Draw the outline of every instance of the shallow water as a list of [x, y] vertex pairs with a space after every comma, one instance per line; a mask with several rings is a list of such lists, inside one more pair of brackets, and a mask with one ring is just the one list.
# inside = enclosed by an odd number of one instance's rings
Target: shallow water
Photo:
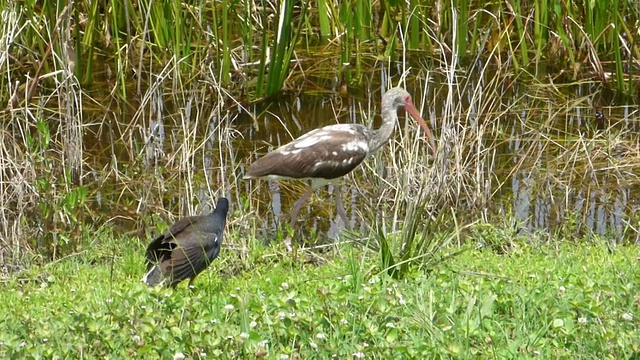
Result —
[[[338, 123], [361, 123], [377, 126], [381, 84], [388, 81], [389, 69], [379, 67], [367, 75], [360, 86], [351, 86], [347, 95], [337, 93], [337, 81], [325, 81], [324, 88], [317, 84], [256, 104], [226, 102], [218, 107], [209, 93], [195, 89], [190, 93], [176, 94], [162, 88], [146, 94], [147, 98], [133, 96], [125, 101], [112, 101], [109, 112], [89, 113], [85, 116], [84, 151], [90, 170], [85, 172], [84, 184], [92, 189], [91, 204], [97, 215], [123, 231], [139, 231], [158, 216], [164, 219], [207, 211], [215, 197], [224, 195], [231, 199], [233, 208], [256, 214], [261, 236], [271, 239], [279, 221], [287, 222], [291, 206], [308, 185], [302, 182], [242, 181], [245, 167], [261, 155], [316, 127]], [[465, 113], [455, 120], [461, 128], [482, 130], [481, 145], [470, 143], [459, 155], [469, 160], [481, 147], [492, 154], [479, 168], [482, 176], [473, 173], [474, 167], [462, 167], [468, 174], [452, 174], [479, 179], [472, 190], [481, 194], [463, 197], [446, 205], [455, 207], [460, 218], [468, 211], [469, 220], [480, 217], [496, 222], [504, 221], [504, 214], [513, 214], [527, 231], [554, 229], [563, 224], [572, 224], [566, 237], [578, 237], [587, 234], [613, 234], [619, 242], [637, 242], [640, 160], [637, 153], [639, 120], [636, 109], [630, 106], [613, 106], [606, 93], [587, 84], [563, 88], [560, 93], [543, 89], [540, 85], [516, 84], [498, 98], [500, 113], [484, 113], [471, 99], [478, 94], [478, 86], [468, 86], [458, 98]], [[384, 201], [390, 190], [375, 189], [379, 179], [393, 179], [393, 166], [388, 160], [404, 152], [402, 140], [419, 130], [413, 121], [406, 122], [402, 113], [394, 144], [381, 149], [383, 165], [361, 167], [330, 191], [339, 188], [356, 228], [363, 228], [368, 220], [362, 214]], [[455, 134], [463, 134], [453, 127], [443, 131], [443, 117], [449, 92], [443, 76], [422, 73], [409, 85], [415, 102], [443, 146], [456, 141]], [[301, 224], [309, 233], [334, 234], [340, 227], [333, 202], [326, 190], [321, 190], [300, 214]], [[443, 149], [445, 159], [431, 166], [450, 166], [456, 158]], [[488, 80], [468, 78], [471, 83], [480, 84]], [[393, 196], [386, 201], [394, 207]], [[243, 226], [237, 218], [233, 226]], [[599, 110], [605, 117], [596, 116]]]

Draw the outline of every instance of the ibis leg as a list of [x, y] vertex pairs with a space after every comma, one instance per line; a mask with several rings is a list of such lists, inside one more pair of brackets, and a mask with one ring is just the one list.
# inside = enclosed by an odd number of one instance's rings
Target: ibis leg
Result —
[[302, 206], [310, 197], [313, 191], [312, 189], [304, 193], [300, 199], [296, 201], [293, 208], [291, 218], [290, 224], [291, 228], [295, 228], [296, 220], [297, 220], [297, 216]]
[[337, 211], [343, 221], [345, 226], [348, 230], [352, 230], [350, 220], [349, 222], [348, 216], [345, 209], [344, 208], [342, 201], [340, 188], [338, 186], [334, 186], [334, 195], [336, 199]]

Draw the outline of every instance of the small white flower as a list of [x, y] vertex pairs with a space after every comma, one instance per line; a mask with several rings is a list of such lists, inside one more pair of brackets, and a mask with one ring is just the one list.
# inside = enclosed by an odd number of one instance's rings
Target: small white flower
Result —
[[540, 356], [541, 354], [541, 352], [537, 350], [533, 351], [533, 352], [536, 356]]
[[579, 317], [578, 319], [578, 323], [583, 325], [587, 323], [588, 321], [587, 317]]
[[293, 312], [291, 312], [289, 315], [290, 318], [293, 318], [297, 315]]
[[535, 278], [538, 277], [534, 274], [531, 274], [530, 273], [529, 278]]
[[309, 344], [311, 348], [316, 349], [317, 349], [318, 345], [314, 342], [312, 340]]
[[267, 282], [271, 282], [271, 279], [270, 278], [266, 278], [265, 281]]
[[179, 352], [180, 353], [176, 353], [173, 357], [173, 360], [181, 360], [185, 359], [185, 355], [183, 353]]
[[131, 337], [132, 342], [133, 342], [137, 343], [141, 341], [141, 337], [139, 335], [135, 335]]
[[249, 334], [245, 332], [241, 332], [239, 336], [241, 337], [239, 338], [245, 339], [249, 338]]
[[30, 300], [30, 296], [26, 296], [25, 299], [26, 301]]
[[358, 297], [358, 300], [362, 301], [364, 299], [364, 295], [363, 297], [362, 295]]
[[234, 308], [234, 305], [230, 304], [228, 304], [224, 306], [224, 309], [229, 311], [234, 310], [235, 306]]
[[363, 343], [363, 347], [368, 348], [370, 346], [369, 343], [365, 342]]
[[237, 298], [237, 295], [233, 293], [231, 293], [230, 296], [232, 298]]
[[286, 290], [289, 289], [289, 284], [287, 282], [283, 282], [281, 285], [282, 288]]
[[360, 359], [361, 359], [365, 358], [365, 354], [362, 352], [357, 352], [352, 354], [353, 358]]
[[231, 341], [232, 339], [233, 341], [233, 335], [228, 335], [227, 338], [227, 340]]
[[628, 321], [632, 321], [633, 319], [633, 315], [630, 313], [623, 313], [621, 316], [623, 320]]
[[375, 284], [376, 280], [375, 282], [375, 278], [374, 280], [373, 278], [369, 280], [369, 284], [373, 284], [371, 285]]
[[388, 328], [394, 328], [396, 327], [394, 323], [390, 322], [389, 322], [384, 325]]
[[262, 341], [258, 342], [258, 346], [262, 347], [266, 347], [267, 344], [268, 346], [269, 340], [264, 339], [266, 340], [260, 340]]
[[280, 319], [280, 320], [284, 320], [286, 316], [285, 312], [281, 311], [278, 314], [278, 315]]
[[318, 333], [316, 336], [317, 339], [326, 339], [327, 335], [326, 337], [326, 334], [322, 333]]
[[285, 354], [281, 354], [279, 358], [282, 360], [286, 360], [289, 359], [289, 355]]
[[399, 294], [398, 299], [399, 297], [399, 302], [401, 305], [405, 305], [406, 303], [406, 302], [401, 294], [400, 296]]
[[144, 306], [143, 304], [141, 307], [142, 310], [145, 310], [146, 308], [145, 304]]
[[257, 326], [257, 322], [253, 321], [249, 324], [250, 328], [255, 328]]
[[564, 293], [566, 289], [564, 286], [560, 286], [558, 289], [560, 293]]
[[242, 289], [240, 287], [236, 287], [236, 291], [240, 292], [239, 291]]
[[113, 301], [113, 299], [112, 298], [108, 298], [104, 301], [107, 303], [112, 303]]
[[70, 291], [71, 293], [75, 293], [76, 289], [75, 291], [75, 288], [71, 288]]
[[43, 338], [42, 341], [46, 343], [47, 341], [48, 343], [48, 338]]
[[340, 320], [341, 324], [344, 325], [348, 325], [349, 323], [347, 319], [344, 318]]
[[216, 319], [212, 319], [211, 322], [211, 324], [217, 324], [218, 320]]
[[165, 297], [169, 297], [171, 294], [167, 292], [167, 293], [164, 294]]
[[207, 355], [207, 353], [205, 352], [201, 352], [200, 355], [201, 358], [205, 358]]

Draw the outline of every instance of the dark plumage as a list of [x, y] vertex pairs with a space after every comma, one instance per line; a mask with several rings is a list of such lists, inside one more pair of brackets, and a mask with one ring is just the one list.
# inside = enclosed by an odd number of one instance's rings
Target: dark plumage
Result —
[[229, 205], [227, 198], [220, 198], [217, 203], [215, 211], [207, 215], [188, 217], [179, 220], [166, 231], [151, 242], [146, 251], [146, 273], [142, 280], [146, 284], [152, 286], [162, 284], [174, 287], [183, 280], [190, 278], [189, 286], [191, 286], [196, 276], [209, 266], [212, 261], [219, 255]]

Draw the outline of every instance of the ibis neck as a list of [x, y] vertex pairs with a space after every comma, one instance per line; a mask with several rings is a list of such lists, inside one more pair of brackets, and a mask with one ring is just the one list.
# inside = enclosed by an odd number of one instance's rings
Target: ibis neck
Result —
[[374, 135], [370, 141], [369, 146], [370, 152], [375, 152], [380, 148], [388, 141], [392, 134], [394, 130], [397, 119], [397, 111], [394, 109], [390, 111], [386, 111], [385, 112], [383, 108], [382, 117], [383, 121], [382, 122], [381, 127], [374, 131]]

